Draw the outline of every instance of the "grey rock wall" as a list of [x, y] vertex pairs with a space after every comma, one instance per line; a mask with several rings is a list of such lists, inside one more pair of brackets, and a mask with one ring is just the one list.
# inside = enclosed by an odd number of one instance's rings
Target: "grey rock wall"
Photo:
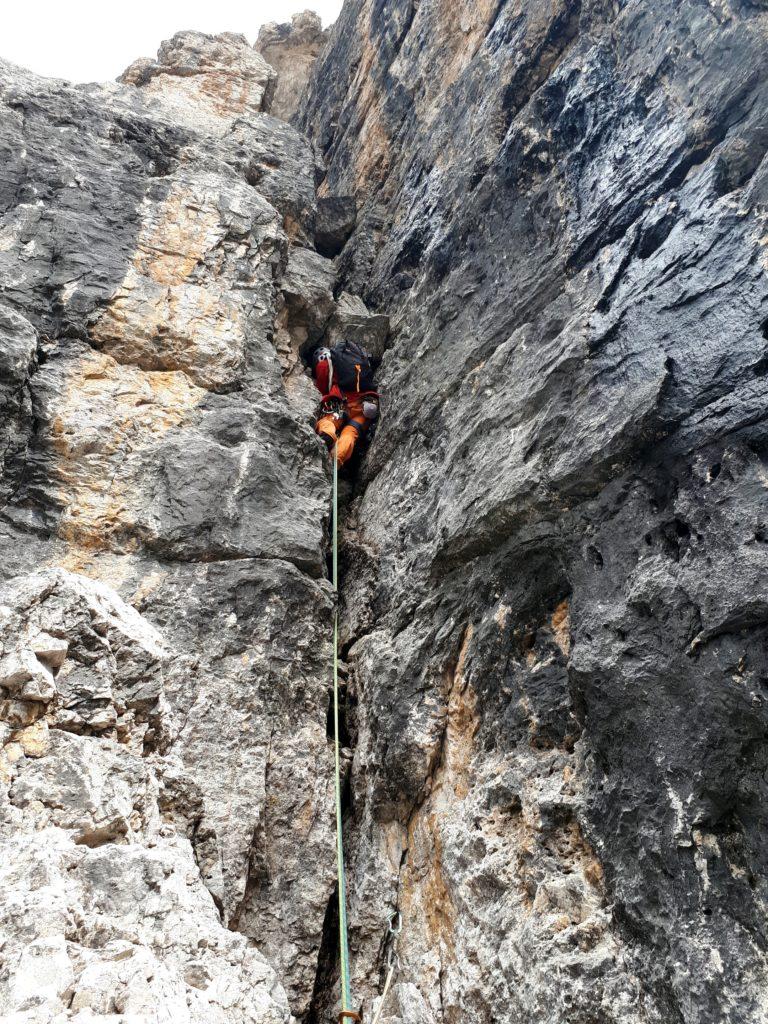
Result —
[[332, 596], [326, 573], [329, 477], [311, 422], [315, 397], [302, 360], [316, 343], [352, 334], [381, 358], [383, 421], [357, 475], [344, 481], [341, 530], [345, 804], [354, 998], [367, 1017], [378, 1006], [392, 944], [386, 922], [401, 912], [398, 971], [382, 1019], [412, 1024], [497, 1020], [545, 1024], [745, 1024], [765, 1020], [766, 528], [766, 18], [764, 5], [739, 0], [425, 3], [348, 0], [302, 99], [298, 131], [271, 114], [281, 80], [297, 87], [310, 61], [275, 69], [240, 36], [181, 33], [111, 85], [74, 87], [0, 63], [0, 1013], [12, 1021], [150, 1020], [320, 1023], [338, 1008], [331, 744], [327, 726]]
[[285, 993], [271, 966], [244, 936], [223, 928], [212, 897], [201, 880], [196, 834], [204, 818], [204, 798], [178, 756], [177, 727], [166, 693], [164, 673], [172, 654], [158, 631], [103, 584], [60, 569], [46, 569], [17, 579], [0, 589], [2, 628], [0, 755], [0, 889], [2, 893], [0, 1007], [4, 1020], [35, 1022], [106, 1019], [205, 1021], [286, 1021], [291, 1018]]
[[241, 36], [182, 33], [162, 46], [156, 61], [139, 61], [114, 85], [75, 87], [0, 63], [0, 497], [0, 650], [0, 904], [0, 1017], [22, 1021], [111, 1019], [238, 1022], [284, 1021], [309, 1009], [335, 876], [331, 752], [326, 728], [332, 599], [325, 558], [329, 479], [312, 425], [313, 389], [300, 357], [319, 338], [336, 311], [334, 265], [314, 251], [316, 159], [305, 137], [264, 111], [276, 74]]
[[355, 988], [368, 1007], [382, 989], [387, 915], [402, 911], [401, 970], [384, 1019], [576, 1022], [766, 1021], [765, 761], [766, 757], [766, 359], [767, 13], [762, 3], [601, 2], [427, 4], [349, 0], [315, 69], [299, 120], [328, 164], [320, 191], [357, 196], [357, 229], [339, 258], [341, 284], [394, 317], [381, 371], [386, 410], [345, 525], [342, 620], [356, 706], [350, 842]]

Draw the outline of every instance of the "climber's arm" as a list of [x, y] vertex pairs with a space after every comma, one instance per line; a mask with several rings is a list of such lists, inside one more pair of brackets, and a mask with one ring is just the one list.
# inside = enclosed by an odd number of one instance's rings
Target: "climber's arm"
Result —
[[313, 362], [313, 376], [315, 384], [318, 389], [323, 396], [328, 395], [332, 388], [333, 380], [332, 360], [328, 349], [323, 348], [318, 350], [315, 354]]

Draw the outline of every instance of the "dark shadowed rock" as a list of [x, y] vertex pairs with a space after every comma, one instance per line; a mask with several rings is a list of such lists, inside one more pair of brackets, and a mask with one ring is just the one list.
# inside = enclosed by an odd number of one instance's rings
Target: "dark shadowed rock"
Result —
[[315, 243], [319, 252], [328, 257], [335, 257], [340, 253], [355, 228], [357, 217], [357, 203], [353, 196], [332, 196], [318, 199], [315, 227]]
[[31, 324], [21, 316], [5, 306], [0, 306], [0, 450], [2, 454], [2, 467], [0, 471], [0, 494], [4, 502], [11, 496], [20, 479], [27, 441], [32, 429], [32, 407], [27, 382], [32, 372], [37, 352], [37, 335]]
[[300, 119], [329, 168], [320, 192], [356, 195], [360, 208], [355, 231], [338, 260], [340, 281], [396, 325], [379, 374], [389, 402], [345, 528], [343, 631], [357, 696], [352, 890], [357, 989], [380, 992], [380, 938], [388, 912], [403, 911], [402, 969], [388, 1013], [407, 1020], [500, 1019], [548, 1023], [764, 1021], [766, 784], [764, 482], [766, 471], [765, 323], [768, 312], [764, 217], [767, 190], [768, 14], [762, 5], [596, 2], [427, 4], [348, 1], [310, 83]]

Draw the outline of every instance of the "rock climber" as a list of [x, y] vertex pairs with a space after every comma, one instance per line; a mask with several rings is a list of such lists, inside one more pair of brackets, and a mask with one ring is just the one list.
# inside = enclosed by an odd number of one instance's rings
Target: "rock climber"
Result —
[[330, 447], [336, 446], [336, 456], [339, 466], [344, 465], [351, 457], [359, 438], [364, 438], [379, 416], [379, 397], [374, 387], [374, 376], [370, 357], [364, 349], [353, 341], [345, 340], [330, 348], [317, 348], [313, 358], [313, 374], [315, 383], [323, 398], [315, 430]]

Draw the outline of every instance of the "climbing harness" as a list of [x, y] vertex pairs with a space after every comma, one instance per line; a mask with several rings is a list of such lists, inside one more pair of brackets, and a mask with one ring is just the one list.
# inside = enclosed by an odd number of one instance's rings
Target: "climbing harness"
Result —
[[[339, 655], [338, 564], [338, 463], [335, 444], [332, 450], [333, 468], [333, 489], [332, 506], [333, 526], [332, 549], [332, 582], [334, 594], [333, 684], [335, 774], [336, 839], [341, 989], [341, 1010], [338, 1016], [339, 1024], [360, 1024], [362, 1017], [350, 1008], [351, 1001], [347, 918], [346, 909], [346, 880], [344, 860], [341, 787], [342, 783], [339, 702]], [[378, 1024], [395, 971], [400, 967], [396, 948], [402, 925], [402, 920], [399, 910], [389, 921], [388, 930], [390, 945], [388, 953], [388, 972], [381, 998], [372, 1024]]]
[[338, 464], [335, 445], [332, 451], [333, 469], [333, 535], [332, 558], [332, 581], [335, 599], [334, 620], [333, 663], [334, 740], [335, 750], [335, 778], [336, 834], [340, 944], [341, 986], [341, 1011], [339, 1015], [339, 1024], [346, 1024], [346, 1019], [359, 1022], [360, 1016], [350, 1009], [351, 998], [350, 993], [349, 958], [346, 909], [346, 884], [343, 849], [340, 752], [338, 647], [339, 625], [338, 598]]
[[[372, 1024], [377, 1024], [382, 1013], [395, 972], [400, 966], [399, 959], [396, 948], [397, 941], [402, 927], [402, 919], [399, 910], [391, 919], [389, 923], [389, 935], [391, 938], [391, 943], [388, 954], [388, 971], [381, 997], [379, 1004], [373, 1019]], [[393, 922], [397, 922], [396, 926]]]
[[323, 400], [321, 407], [321, 413], [327, 415], [332, 415], [338, 418], [343, 418], [344, 414], [344, 403], [342, 399], [336, 396], [330, 395]]

